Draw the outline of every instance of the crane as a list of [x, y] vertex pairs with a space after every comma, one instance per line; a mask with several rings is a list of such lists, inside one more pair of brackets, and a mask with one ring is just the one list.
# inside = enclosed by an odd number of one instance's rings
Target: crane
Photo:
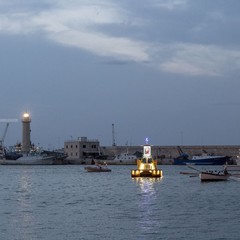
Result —
[[0, 119], [0, 122], [4, 123], [2, 122], [6, 123], [6, 125], [1, 139], [0, 140], [0, 148], [3, 148], [4, 142], [7, 132], [9, 125], [11, 122], [16, 122], [19, 120], [15, 119]]

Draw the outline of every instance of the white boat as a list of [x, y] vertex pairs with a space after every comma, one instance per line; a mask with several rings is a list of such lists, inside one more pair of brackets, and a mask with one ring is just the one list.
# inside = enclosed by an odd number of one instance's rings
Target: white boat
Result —
[[3, 165], [45, 165], [62, 164], [66, 164], [65, 160], [67, 156], [66, 154], [58, 152], [50, 151], [36, 151], [38, 152], [33, 152], [25, 153], [18, 156], [21, 156], [17, 158], [13, 158], [9, 159], [5, 157], [1, 159], [0, 160], [0, 164]]
[[3, 159], [0, 160], [0, 164], [5, 165], [50, 165], [54, 164], [54, 160], [57, 158], [54, 156], [48, 156], [44, 154], [27, 154], [20, 157], [15, 160]]
[[117, 155], [111, 159], [95, 159], [96, 162], [98, 162], [102, 163], [107, 162], [107, 164], [111, 165], [115, 165], [115, 164], [119, 165], [123, 164], [121, 165], [135, 165], [137, 161], [137, 156], [133, 154], [129, 154], [127, 151], [126, 153], [122, 153]]
[[88, 172], [111, 172], [111, 168], [110, 170], [106, 165], [104, 165], [96, 164], [98, 165], [90, 166], [85, 167], [85, 170]]
[[230, 174], [225, 170], [223, 171], [218, 171], [220, 172], [214, 171], [203, 171], [199, 173], [199, 177], [201, 180], [202, 181], [221, 181], [228, 180], [228, 178], [232, 175]]
[[122, 153], [116, 156], [115, 157], [112, 161], [110, 161], [111, 163], [124, 164], [136, 164], [137, 158], [137, 156], [132, 154], [129, 154], [128, 152], [126, 153]]

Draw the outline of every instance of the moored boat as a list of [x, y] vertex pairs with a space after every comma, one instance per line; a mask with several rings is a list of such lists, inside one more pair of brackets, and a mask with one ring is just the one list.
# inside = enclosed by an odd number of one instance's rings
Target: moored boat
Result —
[[222, 165], [227, 164], [231, 157], [229, 156], [223, 156], [207, 155], [205, 152], [203, 155], [197, 156], [192, 156], [192, 158], [189, 158], [188, 154], [184, 153], [183, 152], [180, 147], [178, 147], [180, 154], [178, 157], [173, 159], [173, 164], [176, 165], [189, 165], [187, 164], [196, 165]]
[[4, 159], [0, 160], [0, 164], [3, 165], [52, 165], [53, 163], [54, 157], [51, 156], [49, 157], [46, 156], [44, 157], [40, 155], [35, 155], [37, 156], [23, 156], [15, 160]]
[[107, 166], [101, 165], [95, 165], [93, 166], [88, 166], [84, 168], [87, 172], [111, 172], [111, 168], [110, 170]]
[[232, 175], [230, 174], [225, 170], [223, 171], [216, 172], [212, 171], [203, 171], [199, 173], [199, 177], [201, 180], [202, 181], [223, 181], [228, 180], [228, 178]]
[[222, 165], [226, 164], [231, 157], [227, 156], [193, 156], [191, 159], [175, 158], [173, 164], [176, 165], [185, 165], [189, 164], [196, 165]]
[[225, 167], [223, 170], [200, 170], [190, 165], [188, 165], [189, 168], [195, 170], [196, 172], [196, 174], [191, 173], [191, 176], [199, 176], [200, 180], [203, 181], [221, 181], [228, 180], [229, 177], [233, 175], [229, 173]]
[[63, 154], [52, 152], [52, 154], [47, 154], [43, 152], [37, 152], [39, 153], [34, 153], [22, 154], [22, 156], [16, 159], [5, 159], [7, 158], [0, 159], [0, 164], [3, 165], [48, 165], [61, 164], [65, 164], [64, 159], [65, 161], [66, 156], [67, 155]]
[[16, 146], [4, 151], [4, 155], [0, 160], [0, 164], [3, 165], [51, 165], [60, 164], [64, 164], [68, 163], [65, 160], [67, 156], [66, 154], [62, 152], [52, 151], [46, 151], [39, 148], [32, 147], [30, 151], [28, 152], [22, 152], [21, 145], [18, 145], [21, 147], [16, 147]]
[[104, 159], [102, 160], [96, 159], [96, 161], [101, 162], [107, 162], [107, 164], [112, 165], [131, 165], [136, 164], [138, 158], [137, 157], [135, 154], [129, 154], [127, 151], [126, 153], [122, 153], [117, 155], [111, 159]]

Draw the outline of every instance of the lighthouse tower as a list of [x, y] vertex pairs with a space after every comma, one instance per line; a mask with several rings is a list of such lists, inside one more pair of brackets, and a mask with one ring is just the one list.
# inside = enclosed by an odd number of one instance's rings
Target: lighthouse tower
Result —
[[22, 121], [22, 151], [26, 153], [28, 153], [29, 152], [31, 147], [30, 134], [31, 130], [30, 129], [30, 123], [31, 121], [29, 113], [27, 113], [27, 112], [23, 114]]

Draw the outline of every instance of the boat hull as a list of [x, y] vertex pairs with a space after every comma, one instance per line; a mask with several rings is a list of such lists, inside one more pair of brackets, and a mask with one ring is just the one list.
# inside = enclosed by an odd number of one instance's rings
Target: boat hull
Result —
[[85, 167], [85, 170], [88, 172], [111, 172], [111, 169], [103, 167]]
[[131, 176], [134, 177], [145, 177], [158, 178], [162, 177], [162, 170], [132, 170], [131, 172]]
[[228, 179], [230, 176], [230, 174], [217, 174], [205, 172], [201, 172], [199, 175], [199, 177], [201, 180], [202, 181], [223, 181], [228, 180]]
[[227, 163], [230, 158], [231, 157], [225, 156], [221, 157], [221, 156], [219, 157], [206, 158], [198, 159], [184, 159], [174, 158], [174, 160], [173, 164], [176, 165], [186, 165], [190, 164], [195, 165], [223, 165]]
[[240, 171], [240, 165], [226, 165], [224, 166], [227, 170], [228, 171]]
[[10, 160], [4, 159], [0, 160], [0, 164], [3, 165], [50, 165], [54, 164], [54, 161], [55, 157], [43, 157], [45, 158], [39, 157], [21, 157], [15, 160]]

